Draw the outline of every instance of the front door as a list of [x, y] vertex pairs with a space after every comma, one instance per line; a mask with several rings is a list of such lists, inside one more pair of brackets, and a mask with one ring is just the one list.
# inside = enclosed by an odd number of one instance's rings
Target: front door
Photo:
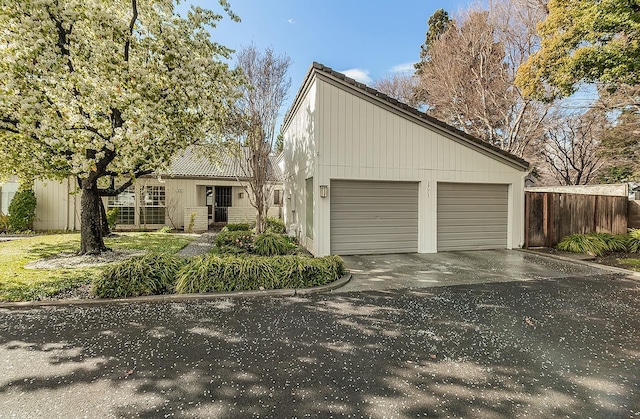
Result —
[[232, 187], [223, 187], [215, 186], [215, 217], [214, 222], [218, 223], [221, 222], [228, 222], [228, 207], [232, 207]]

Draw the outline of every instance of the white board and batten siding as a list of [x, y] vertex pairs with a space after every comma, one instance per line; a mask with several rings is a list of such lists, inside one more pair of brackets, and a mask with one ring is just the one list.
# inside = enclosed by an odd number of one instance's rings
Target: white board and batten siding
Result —
[[[333, 79], [319, 71], [312, 79], [313, 89], [307, 89], [285, 128], [285, 169], [289, 177], [285, 179], [285, 195], [296, 203], [286, 207], [287, 224], [293, 220], [297, 225], [304, 225], [299, 208], [303, 205], [304, 177], [314, 176], [314, 242], [311, 251], [318, 256], [330, 254], [340, 239], [332, 239], [333, 234], [340, 234], [332, 223], [333, 200], [342, 200], [339, 181], [411, 182], [418, 188], [417, 253], [437, 252], [437, 192], [439, 183], [490, 184], [508, 185], [508, 228], [505, 248], [520, 247], [524, 240], [524, 172], [522, 168], [478, 146], [470, 144], [437, 126], [408, 114], [403, 110]], [[320, 185], [330, 185], [327, 198], [320, 198], [317, 192]]]

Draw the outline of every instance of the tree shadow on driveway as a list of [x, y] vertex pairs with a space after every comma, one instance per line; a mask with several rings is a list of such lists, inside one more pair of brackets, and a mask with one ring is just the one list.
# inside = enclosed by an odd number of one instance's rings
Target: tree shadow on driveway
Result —
[[0, 380], [0, 410], [9, 416], [120, 417], [240, 417], [353, 416], [376, 417], [552, 417], [625, 417], [640, 415], [640, 283], [618, 277], [551, 280], [285, 298], [226, 299], [184, 303], [133, 304], [89, 307], [55, 307], [0, 311], [0, 350], [3, 374]]

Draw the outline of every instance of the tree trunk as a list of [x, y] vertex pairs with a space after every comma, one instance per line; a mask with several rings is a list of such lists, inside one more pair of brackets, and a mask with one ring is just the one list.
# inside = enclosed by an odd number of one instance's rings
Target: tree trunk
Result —
[[111, 233], [109, 225], [107, 218], [106, 212], [103, 201], [100, 197], [99, 201], [100, 207], [100, 218], [101, 224], [102, 236], [105, 237], [109, 236]]
[[82, 179], [81, 210], [81, 245], [80, 254], [98, 254], [108, 250], [105, 245], [103, 240], [100, 216], [101, 210], [101, 198], [98, 193], [96, 182], [90, 182], [86, 179]]

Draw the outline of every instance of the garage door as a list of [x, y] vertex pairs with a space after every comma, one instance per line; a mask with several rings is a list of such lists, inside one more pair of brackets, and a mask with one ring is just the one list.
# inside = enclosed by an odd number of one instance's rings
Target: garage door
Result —
[[331, 253], [340, 255], [353, 254], [402, 253], [417, 252], [418, 246], [418, 184], [409, 182], [345, 181], [331, 181], [330, 190], [330, 215]]
[[437, 190], [437, 251], [458, 250], [503, 249], [507, 247], [508, 201], [508, 185], [438, 183]]

